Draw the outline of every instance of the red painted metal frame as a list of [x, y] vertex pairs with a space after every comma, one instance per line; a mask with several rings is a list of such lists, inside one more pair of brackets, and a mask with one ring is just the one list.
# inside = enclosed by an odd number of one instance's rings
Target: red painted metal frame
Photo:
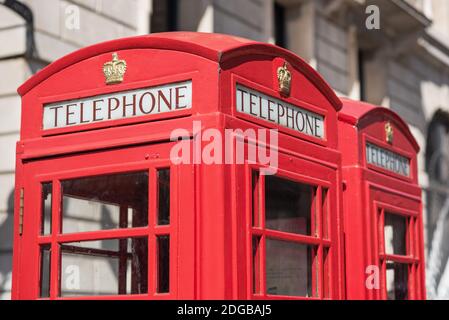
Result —
[[[330, 197], [329, 189], [333, 186], [332, 182], [319, 180], [310, 177], [303, 174], [298, 174], [291, 171], [279, 170], [277, 176], [286, 179], [314, 187], [315, 193], [312, 202], [314, 206], [311, 210], [311, 225], [315, 226], [315, 230], [311, 230], [311, 235], [294, 234], [280, 231], [267, 229], [265, 225], [265, 175], [259, 175], [257, 186], [257, 197], [251, 195], [252, 191], [246, 196], [251, 199], [247, 203], [255, 205], [257, 202], [257, 208], [249, 207], [246, 215], [248, 228], [251, 230], [247, 238], [246, 245], [248, 254], [247, 285], [247, 296], [253, 299], [296, 299], [294, 300], [337, 298], [339, 297], [338, 291], [332, 291], [338, 277], [337, 272], [333, 273], [328, 271], [337, 269], [325, 270], [324, 253], [322, 251], [337, 250], [338, 244], [337, 237], [330, 236], [329, 238], [334, 240], [326, 239], [325, 234], [330, 235], [335, 231], [327, 230], [325, 233], [324, 226], [330, 226], [329, 222], [325, 224], [323, 223], [324, 213], [323, 215], [322, 197], [323, 189], [328, 190], [327, 197]], [[265, 286], [266, 272], [265, 267], [266, 263], [265, 246], [267, 238], [301, 244], [314, 246], [316, 251], [314, 261], [312, 265], [312, 283], [313, 297], [299, 297], [276, 295], [267, 295]], [[253, 241], [254, 237], [260, 238], [261, 253], [258, 259], [259, 266], [258, 283], [254, 283], [252, 272], [257, 269], [253, 262], [252, 251]], [[254, 186], [252, 180], [254, 172], [259, 173], [263, 167], [251, 165], [247, 165], [246, 172], [246, 184], [253, 187], [246, 189], [254, 191]], [[258, 212], [260, 221], [257, 225], [252, 218], [254, 211]], [[334, 264], [339, 263], [336, 259], [332, 257], [332, 253], [329, 253], [328, 259], [334, 259]], [[254, 293], [252, 289], [255, 287], [259, 288], [259, 293]], [[332, 221], [332, 225], [336, 225], [337, 221]], [[325, 283], [329, 290], [325, 292]], [[328, 201], [324, 206], [330, 206]]]
[[[419, 237], [416, 233], [414, 226], [419, 215], [417, 211], [406, 211], [400, 208], [379, 202], [374, 202], [378, 213], [378, 236], [379, 250], [378, 254], [379, 260], [379, 265], [382, 271], [381, 276], [381, 287], [380, 296], [383, 300], [387, 298], [386, 278], [386, 262], [388, 261], [395, 262], [407, 265], [409, 270], [408, 283], [410, 299], [419, 299], [422, 294], [419, 285], [419, 274], [417, 271], [420, 260], [420, 255], [416, 251]], [[384, 234], [384, 223], [385, 211], [391, 214], [401, 215], [406, 218], [406, 255], [387, 254], [385, 251]]]
[[[15, 283], [14, 299], [39, 299], [39, 283], [40, 245], [51, 244], [51, 280], [50, 299], [81, 299], [76, 297], [59, 297], [60, 243], [141, 237], [148, 237], [148, 282], [149, 286], [148, 294], [119, 296], [108, 296], [82, 297], [82, 299], [149, 299], [172, 299], [177, 298], [194, 299], [193, 283], [194, 265], [193, 258], [189, 254], [193, 246], [193, 213], [192, 190], [180, 190], [181, 183], [193, 183], [192, 169], [188, 166], [178, 167], [172, 165], [168, 157], [171, 145], [166, 144], [154, 146], [128, 148], [100, 153], [73, 156], [67, 159], [50, 159], [40, 162], [36, 162], [26, 166], [25, 171], [29, 177], [24, 187], [32, 193], [28, 198], [25, 215], [26, 219], [26, 231], [23, 235], [21, 254], [16, 257], [20, 269], [15, 271], [22, 275]], [[149, 172], [149, 226], [129, 229], [103, 230], [87, 232], [63, 234], [61, 230], [61, 196], [60, 181], [74, 178], [119, 173], [143, 171]], [[156, 238], [162, 235], [170, 235], [170, 292], [158, 294], [156, 286], [157, 282]], [[157, 182], [156, 169], [170, 168], [171, 173], [170, 186], [171, 191], [170, 204], [170, 226], [157, 226]], [[34, 212], [41, 212], [41, 184], [49, 181], [53, 182], [52, 211], [52, 235], [40, 235], [41, 215]], [[161, 159], [145, 159], [146, 154], [153, 149], [161, 154]], [[77, 163], [88, 163], [77, 170]], [[21, 286], [17, 281], [25, 281], [28, 285]], [[130, 162], [123, 162], [126, 158]], [[182, 228], [178, 228], [181, 222]]]

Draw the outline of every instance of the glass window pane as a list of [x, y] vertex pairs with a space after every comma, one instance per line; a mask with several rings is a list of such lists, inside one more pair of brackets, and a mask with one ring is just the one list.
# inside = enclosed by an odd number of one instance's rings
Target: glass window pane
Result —
[[65, 297], [70, 296], [93, 296], [127, 294], [142, 294], [147, 293], [148, 273], [147, 275], [148, 263], [148, 242], [147, 238], [132, 238], [128, 239], [121, 239], [103, 240], [87, 242], [69, 243], [61, 245], [61, 265], [60, 286], [61, 296]]
[[312, 202], [315, 188], [311, 186], [306, 185], [274, 176], [266, 176], [265, 192], [266, 222], [266, 228], [292, 233], [311, 235], [311, 224]]
[[391, 262], [387, 262], [387, 272], [386, 276], [387, 294], [387, 298], [390, 300], [404, 300], [408, 299], [408, 265], [404, 264], [397, 263]]
[[252, 269], [253, 267], [252, 273], [253, 289], [253, 293], [258, 294], [262, 293], [261, 290], [261, 245], [260, 247], [261, 238], [259, 237], [253, 237], [252, 246], [252, 260], [253, 264]]
[[158, 225], [170, 225], [170, 169], [164, 169], [162, 170], [158, 170]]
[[277, 240], [267, 239], [266, 242], [266, 286], [267, 294], [272, 295], [279, 295], [312, 297], [312, 274], [314, 251], [312, 246]]
[[388, 254], [406, 255], [406, 218], [395, 214], [385, 213], [384, 233], [385, 241], [385, 252]]
[[329, 221], [330, 217], [329, 212], [329, 193], [328, 189], [324, 188], [322, 190], [322, 220], [323, 236], [326, 240], [330, 238], [329, 234], [330, 234], [329, 230], [330, 226]]
[[63, 216], [62, 229], [63, 233], [71, 233], [102, 230], [122, 228], [142, 227], [148, 225], [148, 172], [138, 172], [134, 173], [127, 173], [84, 178], [62, 181], [63, 206]]
[[330, 282], [331, 278], [330, 280], [331, 261], [330, 257], [329, 248], [324, 248], [323, 251], [323, 297], [325, 298], [329, 298], [331, 297]]
[[46, 245], [41, 247], [40, 254], [41, 263], [40, 270], [40, 297], [43, 298], [49, 298], [50, 296], [50, 279], [51, 257], [51, 247], [50, 245]]
[[259, 172], [257, 171], [252, 171], [252, 202], [253, 200], [252, 207], [252, 226], [256, 227], [260, 227], [260, 213], [259, 202], [260, 204], [259, 189], [260, 185], [259, 184]]
[[159, 236], [157, 241], [158, 245], [158, 288], [157, 293], [169, 293], [169, 286], [170, 282], [169, 275], [170, 267], [169, 262], [170, 264], [169, 254], [170, 240], [169, 236]]
[[51, 234], [52, 230], [51, 231], [52, 209], [52, 183], [46, 183], [42, 184], [42, 203], [41, 226], [41, 234], [46, 235], [47, 235]]

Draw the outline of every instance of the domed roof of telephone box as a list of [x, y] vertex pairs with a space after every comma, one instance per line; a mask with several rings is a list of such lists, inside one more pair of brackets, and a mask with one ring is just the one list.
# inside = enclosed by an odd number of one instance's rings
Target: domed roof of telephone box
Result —
[[118, 39], [105, 42], [86, 47], [67, 55], [49, 65], [33, 76], [18, 88], [18, 93], [23, 96], [40, 83], [54, 74], [74, 64], [97, 55], [119, 50], [134, 49], [143, 49], [148, 48], [166, 50], [172, 50], [184, 52], [199, 56], [216, 62], [222, 64], [243, 56], [254, 55], [276, 57], [282, 57], [299, 70], [315, 85], [332, 104], [337, 111], [342, 107], [341, 100], [337, 97], [332, 89], [320, 75], [309, 65], [302, 59], [293, 53], [287, 50], [271, 44], [254, 41], [234, 36], [212, 33], [186, 32], [169, 32], [165, 33], [157, 33], [141, 36]]
[[404, 134], [411, 143], [416, 152], [419, 152], [420, 148], [407, 123], [395, 112], [387, 108], [360, 101], [353, 100], [345, 98], [341, 98], [343, 105], [341, 109], [338, 114], [339, 119], [357, 127], [361, 121], [366, 118], [372, 115], [381, 114], [386, 115], [394, 121]]

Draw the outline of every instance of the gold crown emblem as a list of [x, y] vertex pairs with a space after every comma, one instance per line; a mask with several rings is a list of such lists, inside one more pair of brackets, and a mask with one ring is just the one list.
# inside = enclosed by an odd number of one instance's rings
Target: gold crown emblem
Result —
[[112, 61], [106, 62], [103, 67], [103, 72], [105, 76], [106, 80], [106, 84], [117, 84], [122, 82], [127, 68], [127, 65], [125, 60], [119, 60], [118, 55], [117, 53], [113, 53], [112, 56], [113, 57]]
[[283, 66], [282, 66], [277, 69], [277, 73], [279, 89], [280, 93], [287, 96], [290, 95], [291, 83], [292, 76], [291, 73], [288, 69], [288, 67], [287, 62], [284, 62]]
[[392, 144], [393, 142], [394, 136], [394, 132], [393, 127], [389, 121], [385, 124], [385, 138], [387, 143]]

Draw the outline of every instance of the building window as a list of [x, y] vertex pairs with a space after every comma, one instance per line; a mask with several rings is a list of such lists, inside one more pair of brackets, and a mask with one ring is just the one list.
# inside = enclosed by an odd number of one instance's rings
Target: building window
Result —
[[281, 47], [286, 48], [287, 48], [288, 43], [287, 42], [287, 33], [286, 35], [287, 30], [286, 9], [286, 7], [277, 2], [274, 2], [274, 7], [273, 11], [274, 15], [274, 26], [275, 44]]
[[177, 0], [152, 0], [153, 5], [150, 23], [150, 32], [153, 33], [161, 32], [176, 31], [178, 26], [177, 19], [178, 7]]
[[357, 58], [358, 60], [357, 64], [358, 66], [358, 76], [360, 91], [360, 100], [365, 101], [366, 101], [366, 90], [365, 86], [366, 86], [365, 76], [366, 76], [365, 72], [366, 52], [363, 50], [359, 49]]
[[328, 256], [331, 247], [329, 239], [328, 221], [328, 189], [322, 186], [305, 184], [286, 177], [260, 175], [258, 170], [252, 172], [252, 257], [251, 261], [252, 273], [252, 289], [254, 297], [292, 297], [329, 298], [329, 277]]
[[170, 168], [151, 168], [151, 170], [58, 180], [42, 185], [42, 206], [41, 225], [42, 235], [39, 239], [40, 249], [40, 298], [71, 297], [79, 296], [86, 297], [124, 295], [145, 295], [170, 294], [170, 241], [171, 237], [170, 196]]

